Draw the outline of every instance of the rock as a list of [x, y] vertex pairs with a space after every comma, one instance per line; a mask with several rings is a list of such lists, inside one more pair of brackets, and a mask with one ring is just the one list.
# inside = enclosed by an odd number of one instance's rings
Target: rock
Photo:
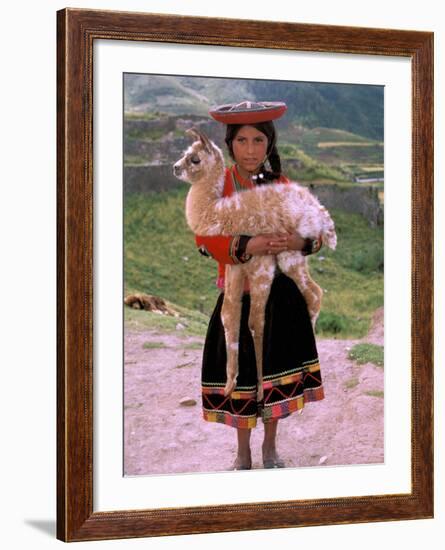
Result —
[[165, 314], [177, 317], [179, 313], [169, 306], [167, 304], [163, 299], [157, 296], [139, 293], [127, 295], [127, 297], [123, 300], [126, 305], [135, 309], [141, 309], [152, 312]]
[[176, 326], [176, 330], [184, 330], [186, 328], [185, 325], [181, 324], [183, 323], [178, 323]]
[[190, 362], [189, 362], [181, 364], [175, 366], [174, 368], [180, 368], [189, 367], [194, 365], [194, 362], [192, 361]]
[[180, 405], [183, 406], [194, 406], [198, 403], [197, 402], [195, 399], [191, 398], [183, 398], [182, 400], [181, 398]]
[[325, 464], [327, 461], [328, 457], [326, 456], [322, 456], [319, 461], [319, 465]]

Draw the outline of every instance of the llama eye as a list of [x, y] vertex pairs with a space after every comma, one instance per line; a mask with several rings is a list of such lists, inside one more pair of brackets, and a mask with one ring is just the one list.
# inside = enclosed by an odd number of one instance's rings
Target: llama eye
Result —
[[201, 162], [200, 158], [196, 155], [193, 155], [190, 160], [194, 164], [199, 164]]

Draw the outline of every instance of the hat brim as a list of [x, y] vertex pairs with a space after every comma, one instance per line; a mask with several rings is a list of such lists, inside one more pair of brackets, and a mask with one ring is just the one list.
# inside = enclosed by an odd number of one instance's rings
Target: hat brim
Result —
[[214, 108], [209, 111], [210, 116], [219, 122], [226, 124], [251, 124], [275, 120], [281, 117], [286, 112], [287, 106], [283, 103], [272, 105], [266, 108], [257, 109], [233, 110], [228, 110], [231, 106], [225, 106]]

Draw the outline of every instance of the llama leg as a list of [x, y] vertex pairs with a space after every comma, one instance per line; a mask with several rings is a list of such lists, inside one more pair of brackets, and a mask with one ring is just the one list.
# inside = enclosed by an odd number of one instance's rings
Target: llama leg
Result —
[[283, 272], [295, 282], [303, 296], [306, 302], [312, 325], [314, 329], [320, 311], [323, 292], [321, 288], [315, 282], [311, 277], [308, 270], [306, 258], [298, 251], [280, 253], [277, 257], [278, 264]]
[[267, 289], [262, 290], [259, 292], [252, 291], [252, 286], [250, 290], [251, 300], [249, 319], [249, 328], [252, 334], [254, 343], [257, 371], [257, 378], [258, 382], [257, 387], [257, 400], [260, 401], [263, 399], [263, 344], [265, 317], [265, 309], [270, 290], [270, 284]]
[[249, 279], [250, 294], [251, 300], [250, 304], [249, 323], [249, 328], [252, 334], [255, 350], [257, 373], [257, 401], [263, 400], [263, 346], [266, 304], [269, 296], [274, 275], [276, 262], [274, 256], [259, 256], [250, 260], [247, 275]]
[[221, 320], [224, 328], [226, 344], [227, 365], [226, 367], [227, 379], [224, 391], [225, 396], [230, 395], [236, 386], [238, 371], [240, 318], [241, 318], [242, 298], [245, 277], [242, 266], [238, 265], [234, 266], [228, 265], [225, 272], [225, 287], [224, 298], [221, 313]]

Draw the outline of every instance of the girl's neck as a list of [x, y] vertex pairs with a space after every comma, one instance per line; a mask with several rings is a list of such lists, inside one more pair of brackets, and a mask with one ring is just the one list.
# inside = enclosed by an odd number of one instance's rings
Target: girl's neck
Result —
[[260, 171], [259, 167], [256, 171], [252, 172], [249, 172], [241, 167], [239, 166], [241, 165], [236, 164], [236, 169], [238, 173], [243, 179], [251, 181], [253, 176], [257, 175]]

